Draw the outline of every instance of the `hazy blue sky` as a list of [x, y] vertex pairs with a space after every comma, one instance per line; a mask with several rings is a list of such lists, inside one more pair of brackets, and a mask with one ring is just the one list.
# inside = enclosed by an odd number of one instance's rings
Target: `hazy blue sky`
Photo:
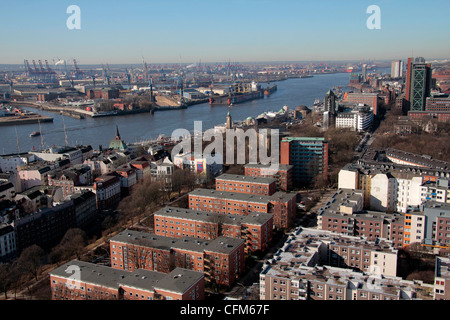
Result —
[[[148, 63], [189, 62], [296, 60], [325, 60], [404, 59], [410, 56], [422, 56], [428, 58], [450, 58], [450, 44], [448, 40], [450, 0], [381, 0], [319, 0], [311, 1], [289, 0], [191, 0], [145, 1], [51, 0], [1, 0], [0, 21], [0, 63], [23, 63], [24, 59], [76, 59], [80, 64], [99, 63], [140, 63], [143, 56]], [[81, 8], [81, 30], [70, 30], [66, 27], [67, 7], [74, 4]], [[369, 5], [378, 5], [381, 10], [381, 30], [371, 30], [366, 27], [366, 22], [370, 15], [365, 11]]]

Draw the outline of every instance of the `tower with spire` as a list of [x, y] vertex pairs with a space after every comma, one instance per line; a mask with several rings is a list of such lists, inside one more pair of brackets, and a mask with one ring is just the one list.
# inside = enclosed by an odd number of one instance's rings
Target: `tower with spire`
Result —
[[226, 118], [226, 128], [228, 129], [232, 129], [232, 119], [229, 111]]
[[126, 150], [127, 148], [126, 144], [125, 143], [121, 138], [118, 127], [116, 124], [116, 131], [115, 138], [112, 140], [110, 140], [109, 148], [111, 149], [118, 150]]

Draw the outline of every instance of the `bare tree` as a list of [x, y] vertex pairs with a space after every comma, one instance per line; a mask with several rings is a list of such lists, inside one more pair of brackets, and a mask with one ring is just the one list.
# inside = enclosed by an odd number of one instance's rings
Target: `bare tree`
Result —
[[41, 268], [44, 263], [45, 254], [44, 250], [37, 245], [33, 245], [25, 249], [24, 249], [19, 258], [17, 264], [22, 272], [31, 274], [36, 280], [38, 280], [38, 276]]

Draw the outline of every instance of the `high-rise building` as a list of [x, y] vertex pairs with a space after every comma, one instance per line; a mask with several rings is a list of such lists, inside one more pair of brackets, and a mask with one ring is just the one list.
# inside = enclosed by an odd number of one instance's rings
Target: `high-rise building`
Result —
[[328, 111], [333, 114], [336, 114], [336, 102], [337, 98], [335, 94], [332, 90], [330, 90], [326, 93], [324, 101], [324, 111]]
[[426, 63], [424, 57], [419, 57], [413, 60], [413, 58], [408, 58], [407, 69], [406, 88], [406, 92], [405, 97], [407, 102], [408, 110], [411, 111], [425, 111], [426, 107], [426, 98], [430, 96], [431, 86], [431, 65]]
[[328, 172], [328, 143], [324, 138], [318, 137], [286, 137], [281, 141], [280, 164], [293, 165], [293, 172], [292, 177], [294, 182], [301, 183], [309, 183], [313, 182], [315, 178], [320, 176], [327, 180]]
[[399, 78], [403, 77], [403, 61], [399, 60], [395, 60], [391, 62], [391, 78]]

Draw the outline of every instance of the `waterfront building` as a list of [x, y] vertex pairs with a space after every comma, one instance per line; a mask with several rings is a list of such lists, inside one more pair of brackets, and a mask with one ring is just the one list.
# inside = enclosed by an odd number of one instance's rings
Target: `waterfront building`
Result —
[[36, 157], [34, 154], [30, 153], [22, 153], [18, 154], [0, 155], [0, 170], [5, 173], [8, 172], [18, 172], [17, 167], [20, 166], [27, 165], [33, 162], [37, 161]]
[[281, 140], [280, 153], [280, 163], [286, 165], [293, 165], [292, 178], [294, 183], [311, 183], [316, 177], [320, 177], [325, 180], [328, 179], [328, 143], [324, 138], [304, 137], [286, 137]]
[[114, 139], [110, 141], [109, 146], [110, 149], [116, 150], [120, 150], [122, 151], [127, 149], [127, 145], [125, 143], [122, 139], [119, 132], [118, 127], [117, 125], [116, 128], [116, 132], [115, 137]]

